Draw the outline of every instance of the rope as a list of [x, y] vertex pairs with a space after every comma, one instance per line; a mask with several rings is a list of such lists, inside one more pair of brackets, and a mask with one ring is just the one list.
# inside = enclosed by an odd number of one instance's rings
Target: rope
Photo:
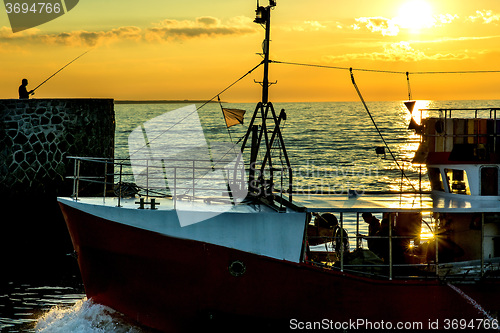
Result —
[[415, 192], [417, 192], [416, 188], [415, 188], [406, 174], [403, 169], [402, 169], [395, 156], [389, 147], [383, 136], [374, 119], [370, 112], [364, 99], [355, 81], [353, 72], [350, 69], [351, 80], [356, 91], [362, 103], [372, 122], [383, 142], [397, 166], [398, 168], [409, 183]]
[[344, 67], [336, 66], [323, 65], [303, 63], [290, 62], [274, 60], [270, 60], [270, 62], [274, 63], [301, 66], [311, 67], [332, 69], [341, 70], [356, 71], [371, 72], [393, 74], [399, 74], [404, 75], [415, 74], [419, 75], [436, 74], [468, 74], [491, 73], [500, 73], [500, 70], [480, 70], [458, 71], [428, 71], [408, 72], [398, 71], [384, 70], [361, 68]]
[[403, 74], [406, 72], [392, 71], [383, 70], [367, 69], [361, 69], [363, 68], [356, 69], [349, 67], [344, 67], [332, 66], [324, 65], [312, 64], [302, 63], [288, 62], [272, 60], [273, 61], [269, 61], [273, 63], [284, 64], [302, 66], [310, 67], [323, 68], [331, 69], [344, 70], [355, 71], [376, 72], [382, 73], [399, 74]]
[[254, 67], [249, 71], [238, 79], [232, 83], [224, 89], [214, 96], [209, 100], [206, 101], [206, 102], [196, 109], [197, 110], [201, 109], [202, 108], [207, 104], [211, 102], [220, 95], [229, 89], [234, 85], [250, 74], [265, 62], [263, 61], [262, 60], [259, 64]]

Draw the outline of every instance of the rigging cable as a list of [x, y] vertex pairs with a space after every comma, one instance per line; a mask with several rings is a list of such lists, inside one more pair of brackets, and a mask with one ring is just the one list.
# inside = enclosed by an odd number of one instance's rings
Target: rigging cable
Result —
[[479, 70], [457, 71], [419, 71], [413, 72], [405, 71], [407, 72], [398, 71], [362, 68], [358, 68], [335, 66], [304, 63], [290, 62], [274, 60], [270, 60], [271, 63], [284, 64], [290, 65], [310, 67], [331, 69], [338, 70], [349, 70], [352, 82], [356, 90], [358, 95], [373, 123], [377, 131], [400, 171], [402, 172], [402, 176], [406, 178], [413, 189], [418, 192], [396, 159], [375, 122], [368, 108], [354, 79], [353, 71], [357, 71], [392, 74], [406, 75], [408, 90], [408, 97], [411, 101], [412, 96], [409, 78], [410, 74], [422, 75], [433, 74], [473, 74], [496, 73], [500, 73], [500, 70]]
[[127, 157], [120, 160], [123, 161], [129, 159], [136, 153], [142, 149], [146, 147], [159, 138], [164, 134], [187, 118], [192, 114], [196, 112], [206, 105], [211, 102], [221, 94], [226, 91], [244, 78], [250, 74], [255, 70], [261, 65], [264, 63], [260, 62], [259, 64], [254, 67], [235, 81], [221, 91], [210, 99], [206, 101], [194, 111], [189, 113], [184, 117], [177, 122], [173, 124], [155, 137], [146, 143], [140, 148], [131, 154]]
[[291, 62], [282, 61], [274, 60], [270, 60], [271, 63], [283, 64], [300, 66], [321, 68], [334, 69], [339, 70], [358, 71], [371, 72], [391, 74], [402, 74], [400, 75], [413, 74], [423, 75], [432, 74], [470, 74], [493, 73], [500, 73], [500, 70], [480, 70], [458, 71], [424, 71], [408, 72], [398, 71], [384, 70], [364, 68], [359, 68], [345, 67], [325, 65], [314, 64]]
[[206, 101], [206, 102], [196, 109], [197, 110], [201, 109], [202, 108], [207, 104], [211, 102], [221, 94], [228, 90], [229, 89], [234, 85], [244, 78], [248, 75], [250, 74], [264, 63], [264, 61], [261, 61], [259, 64], [254, 67], [249, 71], [238, 79], [232, 83], [224, 89], [214, 96], [209, 100]]
[[394, 161], [404, 177], [405, 177], [415, 192], [417, 192], [416, 188], [414, 186], [398, 162], [395, 156], [389, 147], [383, 136], [374, 119], [370, 112], [364, 99], [355, 81], [354, 76], [354, 75], [351, 69], [350, 70], [351, 80], [356, 91], [363, 105], [369, 116], [379, 135]]

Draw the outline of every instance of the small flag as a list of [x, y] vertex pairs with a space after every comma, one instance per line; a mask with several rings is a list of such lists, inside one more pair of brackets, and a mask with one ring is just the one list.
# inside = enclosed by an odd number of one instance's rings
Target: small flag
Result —
[[226, 124], [228, 128], [235, 125], [242, 124], [243, 124], [244, 115], [246, 111], [245, 110], [235, 109], [222, 108]]

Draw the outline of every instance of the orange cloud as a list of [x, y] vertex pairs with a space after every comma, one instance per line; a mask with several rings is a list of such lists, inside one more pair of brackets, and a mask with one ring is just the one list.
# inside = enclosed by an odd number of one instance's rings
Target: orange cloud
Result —
[[236, 17], [229, 20], [225, 25], [219, 19], [212, 17], [200, 17], [193, 20], [186, 20], [182, 21], [166, 19], [149, 28], [143, 29], [139, 27], [131, 26], [120, 27], [106, 31], [78, 31], [64, 32], [56, 34], [41, 34], [39, 29], [30, 29], [20, 33], [13, 34], [10, 28], [4, 27], [0, 28], [0, 43], [11, 42], [21, 43], [25, 42], [55, 45], [88, 46], [94, 46], [113, 43], [121, 41], [146, 42], [156, 42], [195, 38], [200, 37], [218, 37], [222, 36], [250, 34], [258, 31], [250, 25], [251, 21], [249, 18], [241, 17]]
[[380, 32], [384, 36], [395, 36], [399, 33], [399, 29], [398, 25], [393, 22], [393, 20], [381, 17], [361, 17], [355, 19], [356, 23], [351, 26], [354, 30], [360, 30], [362, 25], [367, 29], [372, 32]]
[[147, 41], [160, 41], [180, 39], [186, 39], [209, 36], [210, 37], [230, 35], [240, 35], [253, 33], [257, 31], [256, 29], [249, 24], [251, 20], [245, 17], [240, 17], [234, 18], [227, 24], [223, 24], [219, 19], [211, 17], [200, 17], [193, 20], [186, 20], [180, 21], [167, 19], [162, 21], [151, 28], [146, 29], [144, 36]]

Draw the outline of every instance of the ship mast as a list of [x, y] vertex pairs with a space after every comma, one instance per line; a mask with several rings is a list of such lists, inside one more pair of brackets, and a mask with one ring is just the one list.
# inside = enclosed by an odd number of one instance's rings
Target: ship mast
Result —
[[276, 6], [276, 1], [271, 0], [269, 6], [265, 7], [259, 6], [259, 2], [257, 0], [256, 20], [255, 18], [254, 22], [260, 24], [265, 24], [265, 38], [263, 42], [263, 51], [264, 61], [263, 59], [264, 69], [262, 85], [262, 104], [268, 104], [269, 81], [268, 77], [269, 73], [269, 60], [270, 38], [270, 27], [271, 9]]
[[287, 118], [284, 108], [277, 117], [273, 104], [269, 101], [269, 86], [274, 83], [269, 83], [269, 74], [270, 28], [271, 10], [276, 7], [276, 0], [269, 0], [269, 6], [260, 6], [257, 0], [256, 18], [254, 22], [263, 26], [265, 30], [265, 38], [262, 45], [263, 53], [263, 81], [259, 82], [262, 86], [262, 100], [257, 104], [242, 144], [242, 153], [250, 138], [250, 158], [248, 188], [250, 196], [261, 200], [279, 209], [292, 200], [292, 171], [280, 128], [281, 122]]

